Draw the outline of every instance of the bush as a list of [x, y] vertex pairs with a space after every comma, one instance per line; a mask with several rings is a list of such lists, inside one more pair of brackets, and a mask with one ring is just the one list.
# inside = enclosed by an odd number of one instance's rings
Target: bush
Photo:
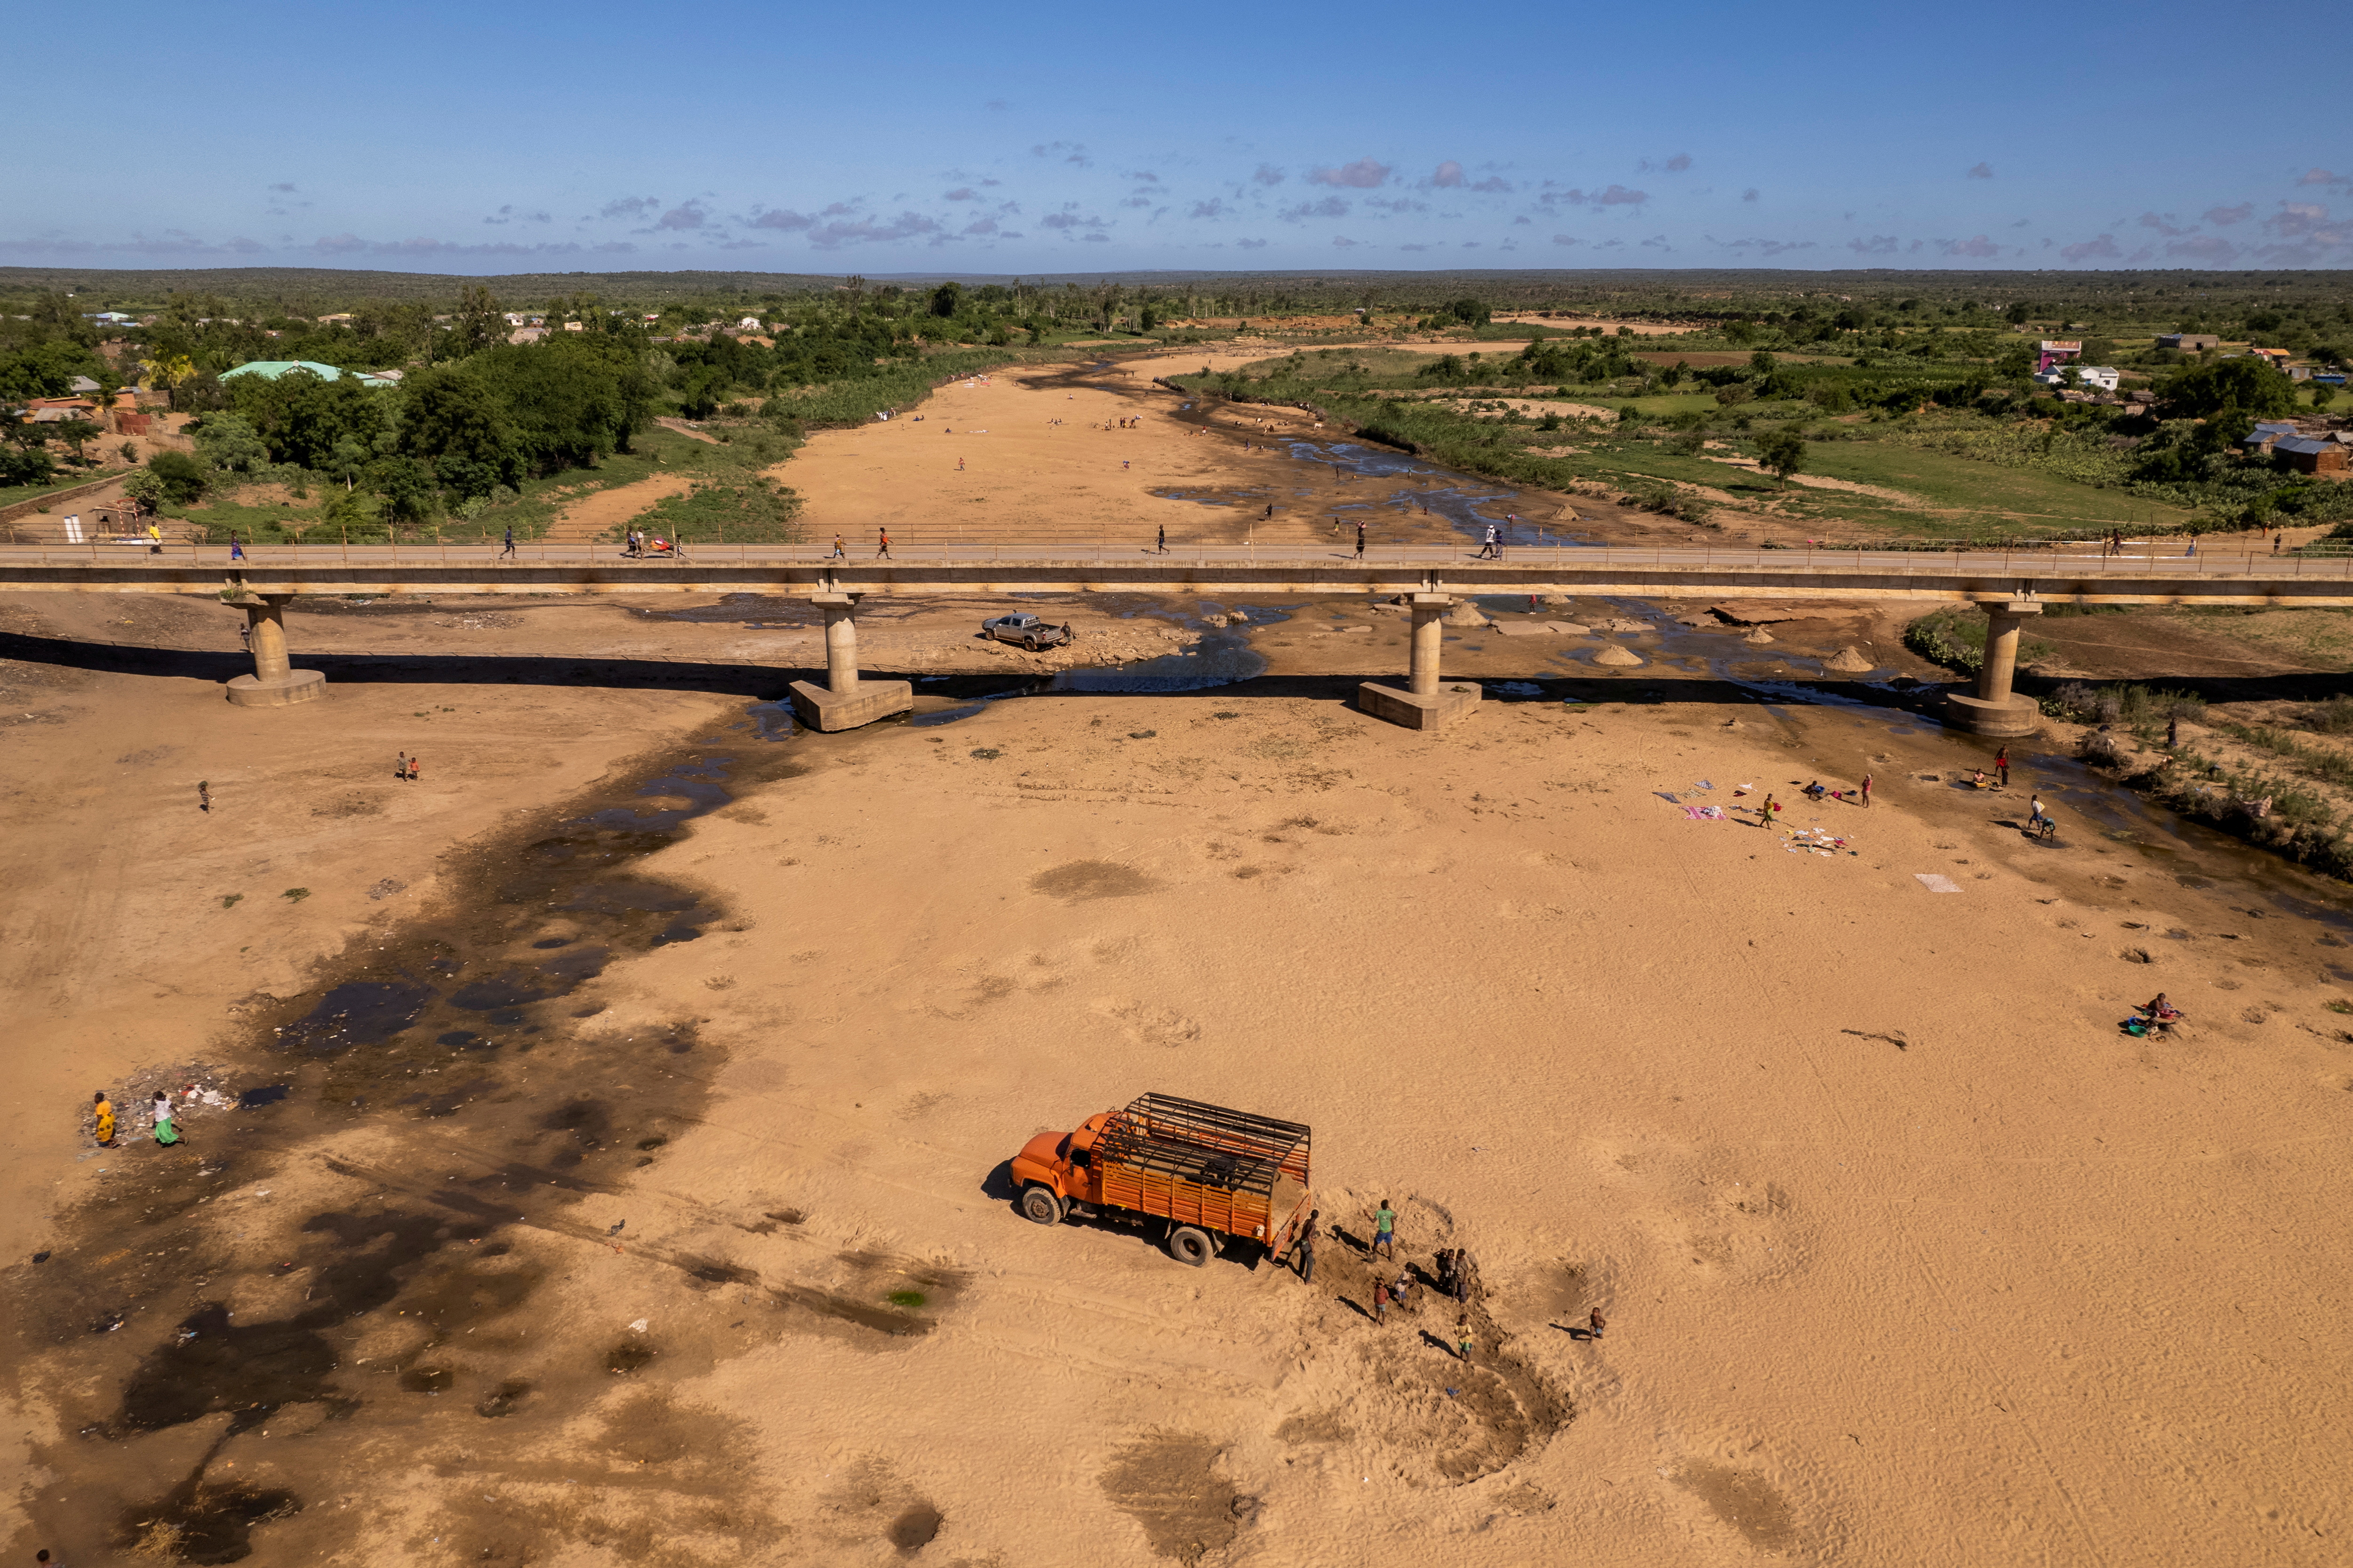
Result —
[[0, 486], [9, 487], [47, 484], [55, 473], [55, 462], [45, 449], [11, 445], [0, 447]]
[[1751, 401], [1755, 395], [1754, 390], [1744, 383], [1732, 383], [1718, 387], [1714, 395], [1718, 405], [1730, 406]]
[[162, 497], [166, 503], [176, 506], [191, 506], [201, 498], [211, 480], [206, 466], [188, 454], [175, 450], [157, 452], [150, 460], [145, 470], [160, 485]]
[[2306, 710], [2301, 717], [2306, 725], [2319, 733], [2340, 734], [2353, 731], [2353, 696], [2339, 695]]

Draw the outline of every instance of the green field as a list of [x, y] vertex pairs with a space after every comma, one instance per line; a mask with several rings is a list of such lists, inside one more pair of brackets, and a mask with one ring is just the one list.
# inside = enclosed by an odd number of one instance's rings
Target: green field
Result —
[[1919, 500], [1914, 506], [1851, 492], [1815, 491], [1841, 515], [1900, 530], [1917, 530], [1939, 534], [1994, 531], [2028, 533], [2108, 526], [2173, 531], [2187, 524], [2188, 510], [2025, 469], [2003, 467], [1904, 446], [1866, 441], [1811, 442], [1807, 448], [1805, 472], [1903, 492]]

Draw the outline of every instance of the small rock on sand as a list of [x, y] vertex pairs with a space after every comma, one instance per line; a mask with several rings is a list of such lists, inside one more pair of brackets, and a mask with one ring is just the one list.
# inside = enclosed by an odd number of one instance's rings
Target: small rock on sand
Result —
[[1621, 617], [1596, 624], [1596, 629], [1605, 632], [1619, 633], [1645, 633], [1654, 629], [1648, 622]]
[[1621, 646], [1609, 645], [1593, 654], [1593, 662], [1599, 665], [1616, 667], [1638, 667], [1643, 665], [1645, 660]]
[[1860, 653], [1856, 647], [1851, 645], [1840, 650], [1836, 656], [1825, 661], [1824, 668], [1847, 673], [1866, 673], [1876, 668], [1873, 662]]

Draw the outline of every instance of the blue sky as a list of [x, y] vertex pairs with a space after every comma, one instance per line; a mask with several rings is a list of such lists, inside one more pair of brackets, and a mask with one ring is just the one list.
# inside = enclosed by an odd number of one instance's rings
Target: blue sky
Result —
[[59, 62], [58, 81], [120, 85], [119, 110], [77, 85], [51, 130], [20, 138], [0, 175], [0, 265], [323, 266], [451, 272], [712, 268], [832, 273], [1608, 267], [2298, 268], [2353, 266], [2353, 136], [2340, 104], [2353, 65], [2348, 29], [2176, 5], [1798, 5], [1356, 7], [1221, 6], [1185, 15], [931, 5], [623, 7], [596, 3], [207, 7], [135, 0], [102, 13], [33, 8], [11, 23], [16, 60]]

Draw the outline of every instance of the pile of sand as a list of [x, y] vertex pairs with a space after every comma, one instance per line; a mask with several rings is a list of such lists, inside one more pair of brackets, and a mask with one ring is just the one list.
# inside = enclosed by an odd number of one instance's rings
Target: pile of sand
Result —
[[1473, 604], [1466, 600], [1455, 603], [1441, 617], [1442, 624], [1452, 626], [1484, 627], [1491, 624], [1489, 618]]
[[1616, 667], [1639, 667], [1646, 663], [1643, 659], [1622, 646], [1609, 644], [1593, 654], [1593, 662], [1599, 665]]
[[1878, 668], [1875, 662], [1862, 655], [1856, 647], [1850, 645], [1824, 663], [1824, 668], [1847, 673], [1867, 673]]

